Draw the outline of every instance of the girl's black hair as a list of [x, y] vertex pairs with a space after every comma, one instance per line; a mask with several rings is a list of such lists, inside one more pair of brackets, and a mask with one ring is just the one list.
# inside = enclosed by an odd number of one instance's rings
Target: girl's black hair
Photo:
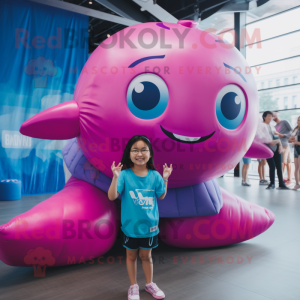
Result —
[[130, 156], [131, 147], [137, 142], [140, 141], [142, 141], [146, 143], [150, 151], [150, 154], [151, 156], [147, 163], [147, 168], [149, 169], [156, 170], [155, 166], [154, 165], [154, 155], [151, 143], [149, 139], [144, 135], [135, 135], [129, 140], [124, 150], [123, 155], [121, 162], [122, 166], [122, 170], [130, 168], [134, 166], [134, 163], [131, 161]]
[[265, 121], [265, 117], [269, 114], [271, 114], [273, 117], [273, 113], [270, 111], [265, 111], [262, 116], [264, 123]]

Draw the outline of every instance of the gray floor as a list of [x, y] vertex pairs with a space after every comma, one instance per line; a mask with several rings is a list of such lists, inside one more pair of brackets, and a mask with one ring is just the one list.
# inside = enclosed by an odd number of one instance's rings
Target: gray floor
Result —
[[[256, 203], [273, 211], [276, 216], [275, 223], [263, 234], [243, 243], [211, 249], [195, 249], [173, 248], [160, 241], [159, 247], [153, 250], [152, 255], [154, 262], [154, 280], [165, 293], [168, 299], [242, 300], [282, 299], [280, 300], [300, 299], [300, 262], [299, 258], [300, 248], [300, 191], [265, 190], [265, 186], [259, 186], [257, 180], [251, 180], [252, 187], [241, 187], [241, 180], [237, 178], [225, 177], [217, 180], [221, 186], [251, 202]], [[120, 299], [127, 299], [127, 290], [130, 285], [125, 264], [125, 249], [121, 245], [121, 240], [117, 240], [113, 248], [100, 260], [105, 262], [99, 265], [96, 261], [93, 265], [85, 264], [51, 268], [46, 269], [46, 278], [35, 278], [31, 267], [10, 267], [0, 261], [0, 299]], [[20, 201], [10, 202], [0, 202], [0, 224], [5, 223], [15, 216], [25, 211], [52, 195], [24, 196]], [[154, 298], [144, 291], [145, 280], [141, 264], [139, 259], [138, 268], [138, 282], [140, 286], [140, 297], [145, 300]], [[116, 259], [114, 264], [108, 264], [105, 259], [111, 255]], [[199, 264], [199, 256], [204, 256], [204, 264]], [[174, 264], [174, 256], [177, 256], [177, 264]], [[238, 257], [243, 262], [238, 265], [237, 261]], [[118, 256], [123, 256], [120, 265]], [[234, 262], [229, 264], [232, 258]], [[250, 264], [248, 258], [251, 258]]]

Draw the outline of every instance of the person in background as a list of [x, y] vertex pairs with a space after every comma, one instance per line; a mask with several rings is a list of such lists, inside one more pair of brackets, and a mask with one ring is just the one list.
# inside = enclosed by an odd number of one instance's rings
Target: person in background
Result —
[[244, 164], [242, 170], [242, 185], [245, 186], [251, 186], [251, 184], [250, 184], [248, 179], [247, 178], [249, 167], [249, 166], [251, 162], [251, 158], [247, 158], [243, 157], [243, 162]]
[[266, 159], [258, 159], [258, 172], [260, 179], [259, 185], [267, 185], [269, 184], [267, 180], [265, 178], [265, 166], [267, 162]]
[[293, 189], [293, 190], [297, 190], [300, 188], [299, 181], [300, 163], [300, 115], [297, 120], [297, 125], [293, 131], [290, 138], [289, 137], [289, 142], [291, 142], [294, 148], [294, 155], [295, 173], [295, 178], [296, 184]]
[[280, 138], [283, 148], [282, 155], [282, 172], [284, 175], [285, 169], [286, 166], [287, 168], [287, 173], [288, 177], [286, 179], [282, 179], [284, 180], [286, 184], [291, 184], [291, 167], [290, 148], [288, 142], [289, 137], [290, 137], [293, 130], [292, 129], [290, 123], [286, 120], [281, 120], [279, 114], [280, 113], [276, 111], [274, 112], [273, 113], [273, 119], [277, 124], [275, 125], [276, 131], [283, 135], [284, 136]]
[[[266, 124], [263, 118], [262, 120], [260, 115], [259, 117], [259, 121], [256, 132], [255, 137], [255, 139], [262, 143], [263, 143], [267, 144], [270, 148], [270, 143], [275, 150], [278, 145], [278, 153], [281, 154], [283, 150], [283, 147], [281, 143], [280, 137], [283, 137], [283, 135], [277, 132], [274, 126]], [[272, 132], [270, 135], [270, 126], [272, 127]], [[272, 114], [271, 116], [273, 116], [273, 115], [272, 111], [267, 113]], [[272, 120], [273, 117], [270, 119]]]
[[285, 189], [289, 190], [289, 189], [285, 184], [283, 180], [282, 169], [282, 156], [279, 152], [278, 144], [275, 143], [279, 140], [273, 140], [275, 135], [279, 135], [279, 138], [283, 137], [283, 135], [277, 132], [275, 128], [275, 127], [270, 124], [273, 118], [273, 113], [270, 111], [265, 111], [262, 116], [263, 120], [264, 123], [268, 131], [268, 132], [271, 142], [266, 143], [267, 146], [272, 150], [274, 154], [272, 158], [268, 158], [267, 161], [268, 164], [270, 169], [270, 183], [267, 188], [268, 189], [274, 189], [275, 187], [275, 171], [277, 168], [277, 172], [279, 183], [279, 188], [281, 189]]

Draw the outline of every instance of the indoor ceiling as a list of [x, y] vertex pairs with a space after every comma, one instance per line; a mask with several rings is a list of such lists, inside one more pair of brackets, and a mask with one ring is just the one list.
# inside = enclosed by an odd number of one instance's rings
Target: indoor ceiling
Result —
[[[101, 19], [101, 16], [89, 17], [90, 53], [104, 40], [106, 39], [108, 34], [111, 35], [130, 25], [125, 25], [131, 22], [177, 22], [177, 20], [198, 20], [201, 18], [198, 28], [202, 29], [213, 28], [217, 29], [217, 32], [224, 31], [234, 27], [234, 19], [233, 17], [234, 11], [247, 11], [247, 23], [248, 23], [273, 15], [300, 5], [299, 0], [256, 0], [161, 0], [156, 0], [155, 6], [152, 0], [63, 0], [64, 3], [70, 3], [83, 8], [88, 8], [100, 12], [106, 13], [112, 16], [112, 21]], [[122, 18], [128, 22], [121, 22]]]

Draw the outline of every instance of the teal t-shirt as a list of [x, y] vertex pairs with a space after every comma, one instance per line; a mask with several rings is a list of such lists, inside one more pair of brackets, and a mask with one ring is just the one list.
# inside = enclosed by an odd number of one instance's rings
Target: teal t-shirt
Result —
[[117, 182], [117, 190], [122, 197], [121, 204], [121, 221], [122, 225], [121, 229], [126, 236], [137, 238], [145, 238], [154, 236], [158, 234], [159, 230], [158, 226], [159, 222], [159, 214], [156, 196], [159, 197], [165, 192], [165, 185], [162, 177], [158, 171], [154, 170], [148, 169], [148, 173], [145, 177], [138, 176], [132, 171], [132, 167], [127, 169], [122, 170]]

